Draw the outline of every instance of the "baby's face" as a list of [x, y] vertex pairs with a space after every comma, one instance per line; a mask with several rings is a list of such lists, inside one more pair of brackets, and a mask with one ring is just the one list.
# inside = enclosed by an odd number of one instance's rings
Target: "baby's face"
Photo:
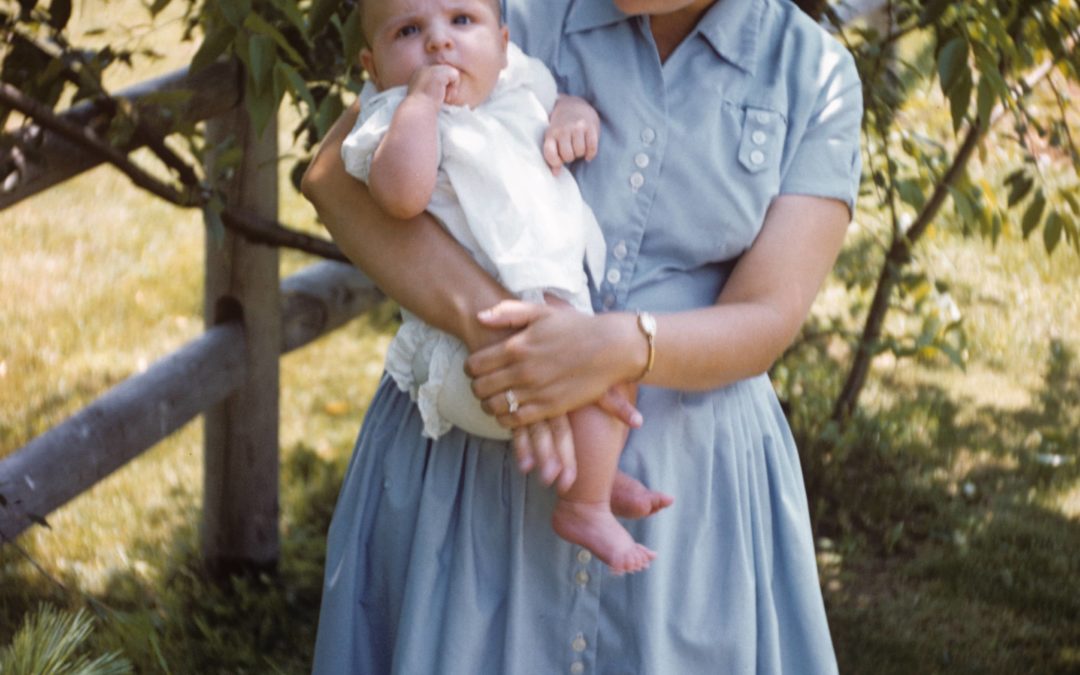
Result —
[[369, 48], [362, 56], [365, 68], [380, 90], [408, 84], [413, 74], [422, 67], [438, 64], [448, 65], [458, 70], [460, 78], [453, 100], [447, 100], [449, 104], [475, 106], [488, 98], [496, 83], [499, 73], [506, 64], [507, 30], [501, 25], [490, 0], [367, 0], [366, 24], [370, 27]]

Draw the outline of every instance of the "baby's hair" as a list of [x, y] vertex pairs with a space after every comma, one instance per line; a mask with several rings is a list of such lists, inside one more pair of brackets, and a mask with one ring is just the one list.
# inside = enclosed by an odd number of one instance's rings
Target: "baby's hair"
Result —
[[[365, 19], [365, 8], [368, 3], [379, 2], [385, 2], [388, 0], [356, 0], [356, 7], [359, 14], [361, 35], [366, 45], [370, 45], [368, 29]], [[500, 25], [504, 24], [504, 19], [502, 9], [502, 0], [486, 0], [493, 10]]]

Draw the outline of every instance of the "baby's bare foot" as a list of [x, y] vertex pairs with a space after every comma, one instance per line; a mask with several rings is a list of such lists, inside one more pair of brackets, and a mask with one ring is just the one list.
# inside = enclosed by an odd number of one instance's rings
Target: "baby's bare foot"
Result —
[[567, 540], [587, 548], [617, 574], [638, 572], [647, 568], [656, 555], [653, 551], [634, 541], [629, 532], [618, 523], [611, 511], [609, 504], [602, 502], [577, 502], [560, 498], [555, 508], [552, 519], [552, 525], [558, 535]]
[[651, 490], [639, 481], [620, 471], [615, 476], [611, 497], [611, 511], [617, 516], [625, 518], [638, 519], [651, 515], [673, 503], [673, 497], [656, 491]]

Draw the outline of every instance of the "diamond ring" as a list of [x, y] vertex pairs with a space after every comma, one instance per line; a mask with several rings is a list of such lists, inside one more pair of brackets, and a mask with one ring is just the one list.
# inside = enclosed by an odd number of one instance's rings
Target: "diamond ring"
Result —
[[519, 408], [519, 402], [512, 389], [507, 389], [504, 395], [508, 406], [508, 414], [515, 414]]

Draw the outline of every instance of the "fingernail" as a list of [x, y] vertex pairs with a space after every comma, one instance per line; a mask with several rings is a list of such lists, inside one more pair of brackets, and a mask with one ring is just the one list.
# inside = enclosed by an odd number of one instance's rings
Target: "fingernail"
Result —
[[631, 425], [635, 427], [640, 427], [643, 423], [643, 415], [639, 412], [634, 412], [631, 417]]
[[490, 309], [486, 309], [478, 312], [478, 319], [488, 319], [492, 317], [493, 313]]

